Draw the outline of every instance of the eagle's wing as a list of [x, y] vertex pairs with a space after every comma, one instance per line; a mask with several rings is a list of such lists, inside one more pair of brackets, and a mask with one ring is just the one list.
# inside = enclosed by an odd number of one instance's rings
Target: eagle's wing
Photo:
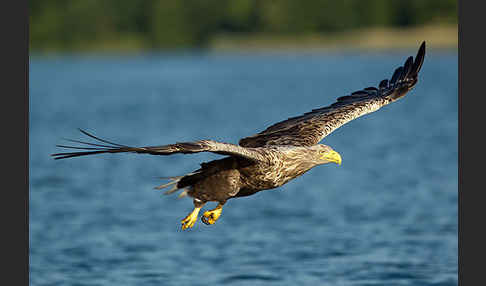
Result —
[[329, 106], [313, 110], [300, 116], [294, 117], [275, 124], [269, 127], [265, 130], [255, 135], [241, 139], [239, 145], [245, 147], [259, 147], [271, 145], [280, 145], [311, 146], [316, 144], [333, 131], [348, 122], [363, 115], [373, 112], [386, 105], [402, 97], [411, 89], [415, 86], [418, 80], [418, 74], [424, 61], [425, 51], [425, 42], [423, 42], [420, 47], [414, 61], [412, 55], [405, 61], [404, 65], [397, 68], [394, 72], [390, 80], [385, 79], [381, 81], [378, 87], [370, 87], [354, 92], [350, 95], [339, 97], [336, 102]]
[[78, 129], [84, 134], [100, 142], [108, 144], [109, 145], [90, 143], [76, 140], [66, 139], [71, 142], [87, 145], [88, 146], [76, 146], [56, 145], [57, 147], [82, 150], [77, 152], [68, 152], [52, 154], [55, 159], [61, 159], [89, 155], [107, 153], [121, 153], [125, 152], [140, 153], [155, 155], [169, 155], [177, 153], [183, 153], [185, 154], [203, 152], [210, 152], [223, 155], [239, 156], [254, 161], [266, 161], [265, 156], [260, 152], [251, 148], [247, 148], [232, 144], [218, 142], [210, 140], [203, 140], [191, 142], [185, 142], [158, 146], [136, 147], [132, 147], [111, 142], [97, 137], [83, 130]]

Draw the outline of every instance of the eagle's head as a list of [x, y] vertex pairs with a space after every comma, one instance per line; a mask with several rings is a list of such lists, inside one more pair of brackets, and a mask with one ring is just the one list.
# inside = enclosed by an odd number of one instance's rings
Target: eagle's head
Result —
[[334, 150], [329, 146], [321, 144], [319, 144], [309, 147], [310, 152], [311, 150], [313, 160], [318, 164], [337, 163], [335, 164], [341, 165], [342, 159], [339, 153]]
[[303, 169], [307, 170], [313, 167], [324, 164], [331, 163], [341, 164], [342, 159], [339, 153], [335, 151], [329, 146], [321, 144], [310, 146], [299, 146], [287, 147], [283, 149], [288, 159], [289, 165], [299, 166], [298, 169]]

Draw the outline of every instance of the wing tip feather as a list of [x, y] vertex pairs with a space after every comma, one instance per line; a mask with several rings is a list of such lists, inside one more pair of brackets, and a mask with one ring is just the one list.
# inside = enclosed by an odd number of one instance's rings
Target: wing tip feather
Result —
[[427, 42], [423, 41], [417, 53], [411, 70], [410, 75], [416, 77], [420, 71], [424, 61], [426, 50], [426, 43]]

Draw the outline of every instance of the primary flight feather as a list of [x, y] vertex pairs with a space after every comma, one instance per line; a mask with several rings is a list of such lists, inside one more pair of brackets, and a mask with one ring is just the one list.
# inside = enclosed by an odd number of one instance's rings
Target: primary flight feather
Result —
[[192, 228], [197, 220], [199, 212], [206, 202], [215, 201], [219, 203], [215, 209], [204, 212], [200, 219], [206, 224], [214, 224], [219, 218], [222, 212], [222, 208], [228, 199], [251, 195], [260, 191], [276, 188], [301, 175], [315, 166], [333, 162], [341, 165], [341, 155], [328, 146], [318, 143], [337, 128], [358, 117], [375, 111], [388, 104], [401, 98], [417, 84], [419, 72], [425, 58], [425, 41], [420, 46], [415, 59], [411, 56], [405, 61], [404, 65], [397, 68], [390, 79], [382, 80], [377, 87], [369, 87], [338, 98], [336, 102], [328, 106], [316, 109], [302, 115], [279, 122], [254, 135], [241, 139], [238, 145], [207, 140], [171, 144], [158, 146], [132, 147], [111, 142], [97, 137], [81, 129], [82, 133], [99, 142], [95, 143], [67, 139], [71, 142], [86, 145], [78, 146], [56, 145], [59, 147], [84, 151], [67, 152], [52, 154], [55, 159], [60, 159], [105, 153], [120, 153], [127, 152], [157, 155], [186, 154], [202, 152], [210, 152], [227, 156], [224, 158], [201, 164], [201, 168], [184, 176], [172, 177], [170, 182], [155, 188], [160, 189], [171, 187], [166, 194], [182, 191], [179, 197], [186, 196], [193, 197], [194, 210], [181, 221], [183, 229]]

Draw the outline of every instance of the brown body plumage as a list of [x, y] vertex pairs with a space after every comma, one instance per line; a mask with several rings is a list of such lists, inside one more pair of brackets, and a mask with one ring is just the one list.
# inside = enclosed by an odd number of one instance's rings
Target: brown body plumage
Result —
[[315, 152], [319, 152], [317, 149], [325, 151], [331, 150], [328, 146], [308, 147], [271, 146], [273, 148], [256, 148], [255, 151], [261, 153], [267, 159], [263, 161], [254, 161], [244, 158], [233, 156], [201, 164], [201, 168], [193, 173], [183, 177], [177, 182], [175, 187], [178, 189], [189, 187], [187, 194], [192, 197], [202, 202], [213, 201], [217, 201], [222, 204], [231, 198], [251, 195], [259, 191], [276, 188], [284, 184], [309, 170], [314, 166], [330, 162], [325, 160], [319, 161], [308, 158], [309, 153]]
[[276, 188], [301, 175], [315, 166], [332, 162], [341, 163], [341, 156], [329, 146], [318, 144], [323, 138], [344, 124], [358, 117], [372, 112], [402, 97], [416, 85], [425, 54], [425, 42], [422, 42], [415, 60], [410, 56], [403, 66], [396, 69], [391, 79], [381, 81], [378, 87], [370, 87], [339, 98], [329, 106], [313, 110], [300, 116], [291, 118], [275, 124], [255, 135], [241, 139], [238, 145], [207, 140], [146, 147], [132, 147], [106, 141], [81, 130], [86, 135], [101, 142], [97, 144], [74, 140], [69, 141], [90, 146], [82, 147], [59, 145], [59, 147], [85, 150], [78, 152], [57, 153], [52, 155], [57, 159], [104, 153], [117, 153], [126, 152], [145, 153], [155, 155], [168, 155], [176, 153], [185, 153], [210, 152], [229, 156], [224, 158], [201, 164], [201, 168], [187, 175], [170, 178], [170, 182], [155, 188], [160, 189], [172, 186], [165, 194], [171, 194], [178, 190], [182, 191], [180, 197], [187, 195], [193, 198], [195, 209], [182, 221], [183, 229], [194, 226], [199, 211], [206, 202], [215, 201], [220, 203], [215, 209], [205, 212], [201, 218], [207, 224], [213, 224], [221, 214], [222, 207], [228, 199], [251, 195], [259, 191]]

